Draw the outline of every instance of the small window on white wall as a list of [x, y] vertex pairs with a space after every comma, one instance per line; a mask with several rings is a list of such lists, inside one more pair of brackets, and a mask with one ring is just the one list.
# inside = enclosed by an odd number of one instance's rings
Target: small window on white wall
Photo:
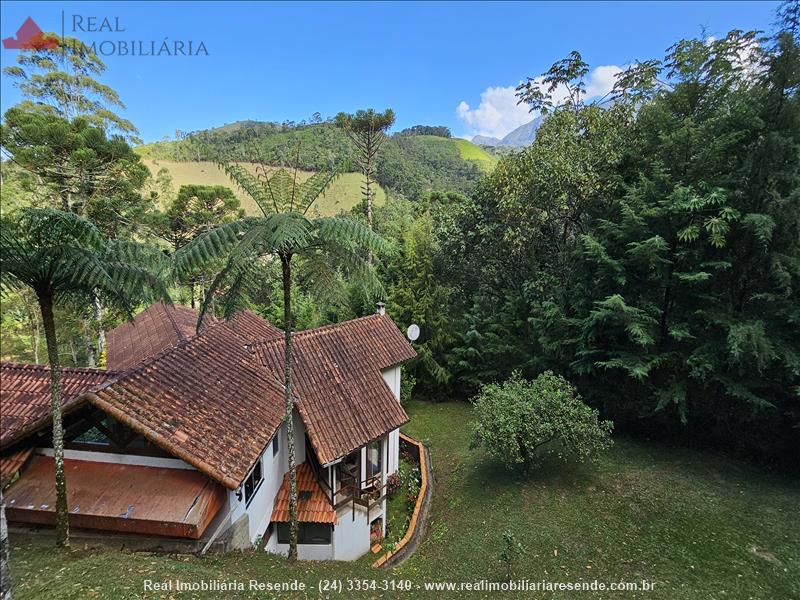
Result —
[[279, 439], [279, 434], [277, 431], [273, 438], [272, 443], [272, 454], [273, 458], [277, 457], [280, 448]]
[[245, 481], [244, 486], [244, 494], [246, 506], [248, 506], [256, 494], [263, 480], [263, 476], [261, 460], [260, 458], [256, 463], [252, 471]]
[[370, 478], [374, 477], [380, 474], [382, 469], [382, 444], [380, 439], [369, 444], [367, 448], [367, 460], [368, 464], [367, 477]]

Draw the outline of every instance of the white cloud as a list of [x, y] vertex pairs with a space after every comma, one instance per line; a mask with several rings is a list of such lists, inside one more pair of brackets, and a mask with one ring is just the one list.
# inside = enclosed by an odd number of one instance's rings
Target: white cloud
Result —
[[[536, 118], [537, 114], [528, 112], [528, 106], [524, 104], [517, 104], [515, 86], [504, 87], [499, 86], [487, 88], [480, 96], [480, 104], [474, 109], [463, 99], [456, 108], [456, 114], [469, 130], [464, 137], [483, 135], [502, 138], [514, 129]], [[598, 67], [591, 71], [586, 82], [587, 98], [601, 97], [611, 90], [615, 82], [615, 75], [622, 70], [619, 66], [610, 65]], [[553, 95], [556, 102], [563, 100], [567, 97], [566, 89], [555, 89]]]
[[456, 109], [457, 116], [467, 125], [472, 135], [483, 135], [501, 138], [514, 129], [525, 123], [529, 122], [533, 117], [528, 111], [528, 106], [524, 104], [518, 105], [514, 86], [507, 87], [489, 87], [481, 94], [479, 105], [473, 109], [466, 101], [461, 101]]
[[586, 87], [586, 98], [602, 97], [610, 92], [616, 82], [616, 75], [622, 71], [621, 67], [614, 65], [607, 66], [598, 66], [591, 72]]

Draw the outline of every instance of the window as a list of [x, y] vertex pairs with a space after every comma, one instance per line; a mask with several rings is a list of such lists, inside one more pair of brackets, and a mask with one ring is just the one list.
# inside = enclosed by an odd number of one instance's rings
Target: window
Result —
[[277, 455], [278, 455], [280, 447], [279, 440], [279, 431], [275, 433], [275, 434], [272, 441], [272, 453], [274, 459]]
[[252, 471], [245, 481], [244, 486], [244, 494], [246, 506], [248, 506], [257, 492], [263, 480], [261, 460], [259, 459], [256, 463]]
[[[321, 545], [327, 545], [331, 543], [332, 533], [332, 526], [329, 524], [319, 523], [303, 522], [298, 524], [298, 544]], [[290, 532], [290, 523], [277, 523], [277, 527], [278, 543], [285, 544], [289, 544]]]
[[97, 427], [93, 426], [71, 440], [73, 442], [87, 444], [94, 444], [107, 446], [111, 443], [106, 434], [101, 432]]
[[382, 469], [382, 445], [381, 440], [377, 440], [377, 441], [370, 443], [367, 448], [367, 458], [368, 468], [367, 477], [370, 478], [374, 477], [380, 474]]

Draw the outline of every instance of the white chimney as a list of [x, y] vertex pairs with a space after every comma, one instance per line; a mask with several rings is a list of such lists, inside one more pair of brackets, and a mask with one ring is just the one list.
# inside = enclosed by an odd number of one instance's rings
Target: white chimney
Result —
[[386, 314], [385, 303], [379, 301], [376, 305], [376, 314], [380, 315], [384, 315]]

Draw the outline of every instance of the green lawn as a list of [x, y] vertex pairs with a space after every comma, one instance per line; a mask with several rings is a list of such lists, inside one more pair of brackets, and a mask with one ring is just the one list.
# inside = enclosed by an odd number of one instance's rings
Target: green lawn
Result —
[[[209, 161], [191, 162], [180, 162], [143, 158], [142, 160], [154, 177], [162, 167], [170, 172], [176, 192], [183, 185], [189, 184], [208, 185], [222, 185], [230, 187], [239, 199], [247, 214], [253, 215], [257, 214], [258, 208], [252, 199], [230, 180], [226, 174], [215, 164]], [[357, 173], [344, 173], [332, 183], [329, 189], [316, 204], [321, 216], [332, 216], [341, 211], [347, 211], [360, 202], [363, 196], [361, 189], [363, 177]], [[385, 200], [385, 191], [376, 183], [375, 203], [380, 206]], [[298, 176], [303, 180], [312, 174], [302, 170]], [[252, 173], [256, 171], [253, 163], [244, 163]], [[310, 215], [314, 212], [313, 206]]]
[[[312, 590], [303, 596], [318, 597], [318, 581], [329, 578], [408, 579], [416, 586], [428, 581], [504, 580], [504, 571], [497, 559], [502, 532], [510, 528], [527, 547], [527, 553], [515, 568], [515, 577], [556, 582], [591, 581], [611, 582], [648, 580], [656, 585], [652, 592], [623, 592], [510, 594], [506, 597], [566, 598], [731, 599], [787, 600], [800, 597], [800, 483], [764, 474], [750, 466], [709, 454], [617, 439], [614, 447], [595, 465], [551, 466], [526, 479], [510, 474], [468, 446], [470, 410], [466, 404], [412, 404], [407, 408], [412, 419], [405, 431], [429, 443], [434, 467], [432, 522], [428, 537], [411, 559], [392, 571], [371, 569], [372, 556], [355, 563], [300, 563], [290, 567], [282, 558], [248, 553], [205, 558], [133, 555], [124, 553], [76, 551], [66, 556], [13, 541], [12, 560], [15, 598], [122, 598], [170, 596], [142, 593], [143, 579], [197, 581], [213, 578], [268, 581], [302, 580]], [[487, 593], [416, 592], [405, 593], [326, 594], [322, 597], [504, 597]], [[172, 597], [216, 597], [212, 593], [178, 594]], [[239, 597], [275, 597], [269, 594], [244, 592]]]

